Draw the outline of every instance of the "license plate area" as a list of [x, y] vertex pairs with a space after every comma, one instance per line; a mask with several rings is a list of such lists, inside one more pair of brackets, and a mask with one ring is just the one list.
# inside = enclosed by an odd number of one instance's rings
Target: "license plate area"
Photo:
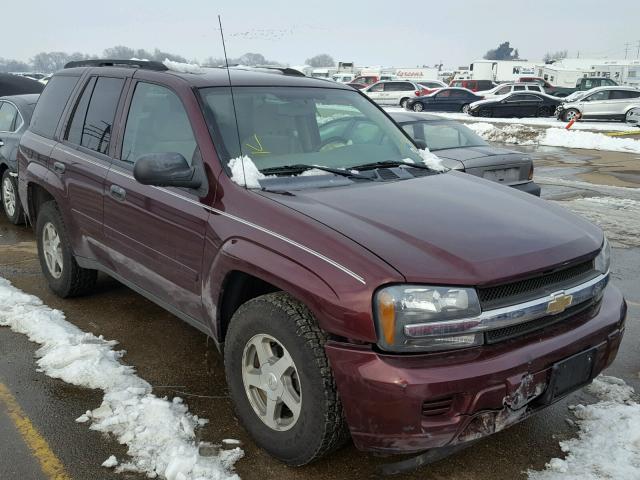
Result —
[[520, 172], [520, 168], [510, 168], [500, 169], [488, 170], [483, 173], [483, 178], [496, 182], [503, 183], [507, 183], [514, 182], [519, 180]]
[[539, 401], [544, 404], [551, 403], [556, 399], [565, 395], [589, 383], [592, 378], [597, 352], [597, 348], [592, 348], [561, 361], [553, 365], [551, 369], [549, 384], [546, 390]]

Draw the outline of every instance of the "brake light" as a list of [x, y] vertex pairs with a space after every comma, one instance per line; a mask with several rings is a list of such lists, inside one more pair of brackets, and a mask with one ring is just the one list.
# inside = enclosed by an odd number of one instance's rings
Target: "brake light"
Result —
[[416, 96], [420, 96], [424, 94], [424, 91], [417, 90], [414, 92]]

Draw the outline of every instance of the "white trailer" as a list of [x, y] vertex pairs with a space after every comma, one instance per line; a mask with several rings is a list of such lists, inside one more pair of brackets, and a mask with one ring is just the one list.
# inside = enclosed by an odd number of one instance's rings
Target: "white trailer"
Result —
[[395, 71], [396, 78], [416, 81], [437, 80], [438, 78], [438, 68], [397, 68]]
[[536, 66], [543, 62], [535, 62], [523, 60], [481, 60], [471, 63], [469, 69], [471, 73], [471, 79], [480, 80], [491, 80], [497, 82], [504, 82], [513, 81], [522, 76], [532, 76], [536, 74]]
[[555, 86], [569, 88], [575, 88], [577, 80], [583, 77], [588, 76], [589, 72], [584, 70], [577, 69], [565, 68], [552, 64], [551, 64], [538, 67], [537, 76], [542, 78]]

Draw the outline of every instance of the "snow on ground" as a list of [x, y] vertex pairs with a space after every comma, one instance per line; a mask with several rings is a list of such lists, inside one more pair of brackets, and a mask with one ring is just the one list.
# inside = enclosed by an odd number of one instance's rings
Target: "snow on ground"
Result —
[[[222, 450], [215, 456], [200, 456], [194, 430], [207, 422], [190, 413], [179, 397], [171, 401], [153, 396], [151, 385], [136, 375], [133, 367], [123, 364], [120, 360], [125, 352], [113, 350], [117, 343], [82, 331], [67, 321], [61, 311], [51, 309], [35, 296], [26, 294], [14, 287], [6, 279], [0, 278], [0, 326], [8, 326], [15, 332], [27, 335], [30, 340], [41, 345], [36, 353], [38, 369], [47, 375], [75, 385], [105, 391], [101, 407], [78, 417], [77, 422], [91, 422], [90, 429], [114, 435], [119, 442], [128, 446], [129, 459], [120, 462], [117, 471], [143, 473], [152, 478], [157, 476], [171, 480], [223, 480], [240, 479], [232, 470], [234, 463], [244, 455], [241, 449]], [[106, 466], [114, 466], [115, 457], [105, 460]]]
[[485, 139], [489, 141], [528, 145], [539, 145], [621, 152], [640, 153], [640, 141], [632, 138], [611, 137], [602, 133], [568, 130], [561, 128], [550, 128], [543, 130], [526, 125], [514, 124], [499, 126], [484, 122], [480, 122], [467, 125], [472, 130]]
[[577, 405], [572, 409], [580, 430], [577, 437], [560, 443], [560, 447], [565, 454], [565, 459], [555, 458], [547, 463], [545, 471], [527, 471], [529, 480], [636, 480], [640, 478], [640, 404], [633, 400], [634, 390], [622, 380], [614, 377], [600, 376], [586, 390], [599, 398], [600, 402], [590, 405]]

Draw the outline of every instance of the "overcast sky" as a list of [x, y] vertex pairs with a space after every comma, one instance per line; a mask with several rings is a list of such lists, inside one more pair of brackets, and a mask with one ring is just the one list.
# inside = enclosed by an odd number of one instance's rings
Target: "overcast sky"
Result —
[[357, 65], [412, 66], [442, 62], [449, 67], [463, 65], [482, 57], [486, 51], [507, 40], [520, 51], [520, 56], [532, 60], [541, 58], [548, 51], [568, 49], [572, 58], [579, 51], [581, 57], [625, 58], [625, 43], [629, 42], [629, 58], [636, 58], [640, 39], [640, 2], [629, 0], [606, 2], [595, 0], [477, 1], [473, 0], [439, 1], [418, 0], [401, 2], [389, 0], [342, 1], [218, 0], [112, 0], [103, 3], [86, 0], [3, 0], [2, 5], [2, 31], [4, 40], [0, 45], [0, 57], [26, 60], [41, 51], [78, 51], [100, 55], [105, 48], [118, 45], [149, 49], [158, 48], [194, 59], [222, 56], [216, 14], [222, 14], [229, 56], [236, 57], [246, 52], [262, 53], [266, 58], [296, 65], [317, 53], [329, 53], [338, 61], [355, 61]]

